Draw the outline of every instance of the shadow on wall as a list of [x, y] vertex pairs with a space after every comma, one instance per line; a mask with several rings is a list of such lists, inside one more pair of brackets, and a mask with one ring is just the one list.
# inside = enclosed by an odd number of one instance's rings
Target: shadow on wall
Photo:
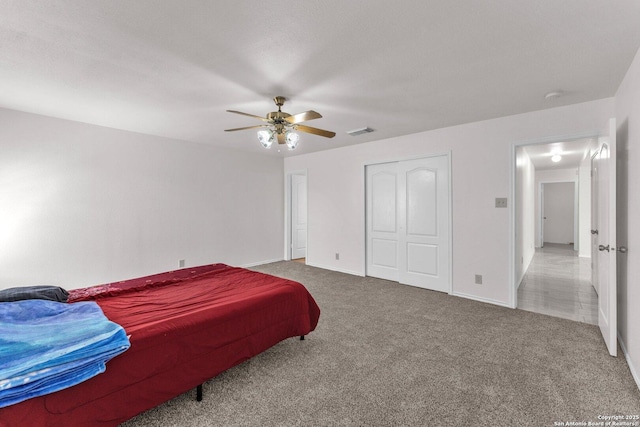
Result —
[[[616, 133], [617, 150], [616, 175], [616, 240], [618, 247], [623, 246], [628, 247], [628, 147], [628, 120], [626, 120], [618, 126]], [[626, 322], [628, 318], [627, 314], [621, 312], [627, 309], [623, 302], [628, 301], [627, 282], [627, 258], [626, 254], [619, 254], [617, 258], [617, 278], [618, 290], [617, 294], [618, 308], [618, 330], [628, 330]]]

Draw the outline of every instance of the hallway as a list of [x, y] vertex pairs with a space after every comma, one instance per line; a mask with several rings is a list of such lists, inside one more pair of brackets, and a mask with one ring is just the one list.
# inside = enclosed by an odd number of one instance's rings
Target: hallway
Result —
[[598, 321], [598, 297], [591, 283], [591, 258], [579, 258], [571, 245], [545, 243], [544, 248], [538, 248], [518, 290], [518, 308], [524, 310], [596, 325]]

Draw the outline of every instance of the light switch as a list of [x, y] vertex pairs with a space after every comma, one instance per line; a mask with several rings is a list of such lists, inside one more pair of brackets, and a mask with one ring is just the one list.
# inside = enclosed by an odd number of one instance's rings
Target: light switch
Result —
[[498, 208], [506, 208], [507, 206], [507, 198], [496, 198], [495, 201], [495, 207]]

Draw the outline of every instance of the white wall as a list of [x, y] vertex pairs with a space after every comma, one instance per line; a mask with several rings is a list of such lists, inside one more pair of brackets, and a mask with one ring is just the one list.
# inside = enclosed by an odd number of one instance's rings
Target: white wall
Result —
[[578, 254], [581, 257], [591, 258], [591, 192], [591, 159], [590, 152], [587, 151], [584, 158], [579, 167], [578, 176], [578, 190], [579, 192], [578, 201]]
[[516, 201], [515, 214], [515, 274], [516, 282], [519, 286], [531, 262], [535, 253], [535, 168], [531, 160], [524, 147], [519, 147], [516, 151], [516, 173], [515, 192], [514, 196]]
[[615, 96], [615, 110], [617, 122], [617, 153], [618, 157], [617, 168], [617, 244], [628, 248], [628, 254], [618, 254], [618, 330], [622, 346], [637, 384], [640, 388], [640, 309], [640, 220], [640, 49]]
[[537, 170], [535, 174], [535, 188], [536, 186], [535, 197], [535, 246], [538, 248], [542, 247], [541, 236], [542, 205], [540, 201], [540, 187], [542, 183], [561, 182], [569, 182], [573, 183], [577, 182], [579, 177], [578, 174], [577, 169], [553, 169], [551, 170]]
[[[459, 295], [504, 305], [511, 305], [515, 278], [510, 278], [511, 250], [510, 209], [495, 208], [495, 197], [509, 197], [511, 190], [512, 145], [516, 143], [532, 142], [548, 138], [559, 140], [572, 135], [580, 135], [603, 128], [613, 113], [613, 98], [489, 120], [331, 150], [285, 158], [285, 171], [308, 170], [308, 264], [321, 267], [363, 275], [365, 270], [364, 164], [452, 152], [453, 293]], [[474, 274], [483, 274], [483, 285], [474, 284]], [[335, 260], [335, 252], [340, 252], [340, 260]]]
[[282, 258], [283, 220], [283, 159], [213, 148], [209, 146], [122, 131], [9, 110], [0, 109], [0, 288], [52, 282], [68, 289], [140, 276], [178, 268], [181, 258], [190, 266], [218, 262], [239, 265], [252, 264]]

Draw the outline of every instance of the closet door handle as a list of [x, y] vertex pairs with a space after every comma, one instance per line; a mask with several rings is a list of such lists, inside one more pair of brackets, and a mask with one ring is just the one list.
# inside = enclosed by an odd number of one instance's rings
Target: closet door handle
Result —
[[599, 245], [599, 251], [605, 251], [605, 249], [608, 253], [610, 250], [610, 248], [608, 244], [606, 247], [603, 245]]

